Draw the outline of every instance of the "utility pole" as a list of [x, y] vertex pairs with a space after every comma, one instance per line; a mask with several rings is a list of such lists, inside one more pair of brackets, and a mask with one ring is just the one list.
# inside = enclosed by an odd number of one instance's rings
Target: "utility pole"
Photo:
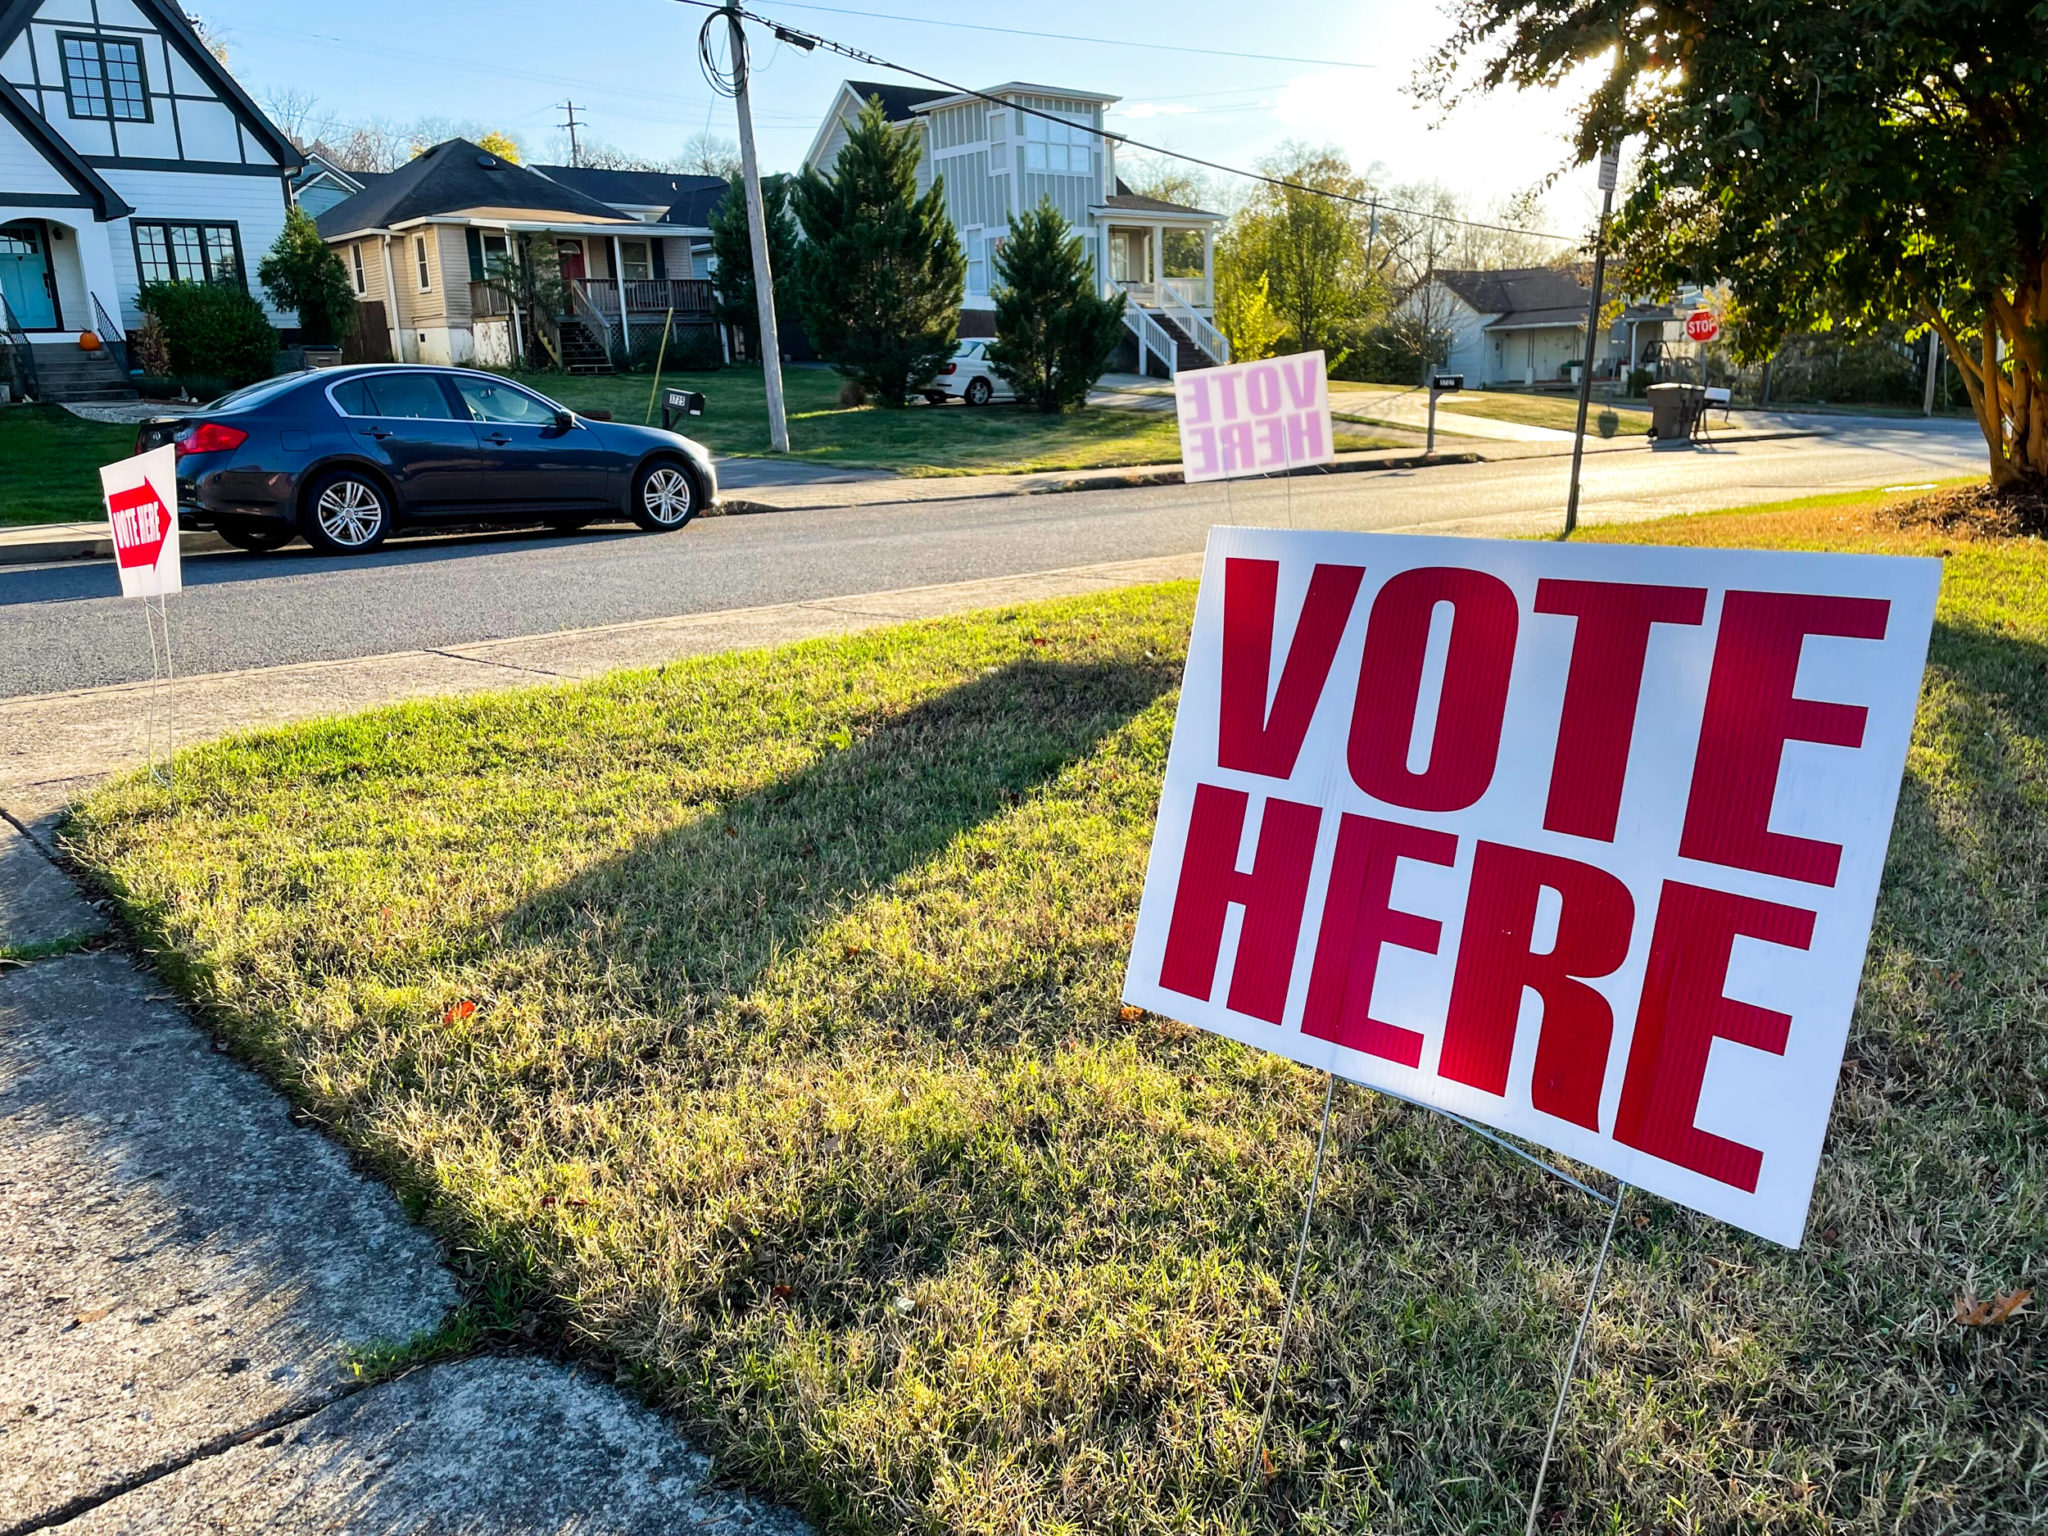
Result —
[[724, 9], [730, 32], [732, 67], [744, 185], [757, 298], [762, 360], [771, 446], [774, 452], [788, 453], [789, 444], [765, 209], [761, 190], [749, 96], [749, 61], [738, 0], [729, 0]]
[[570, 139], [570, 164], [572, 168], [580, 166], [580, 143], [578, 131], [580, 126], [576, 118], [577, 106], [573, 101], [567, 101], [561, 104], [567, 115], [567, 122], [557, 125], [567, 129]]
[[1586, 354], [1582, 363], [1573, 454], [1564, 527], [1565, 536], [1569, 537], [1577, 528], [1582, 462], [1604, 281], [1605, 242], [1613, 195], [1618, 181], [1619, 142], [1609, 144], [1602, 152], [1599, 167], [1599, 185], [1602, 192], [1602, 204], [1596, 238], [1595, 259], [1586, 335]]

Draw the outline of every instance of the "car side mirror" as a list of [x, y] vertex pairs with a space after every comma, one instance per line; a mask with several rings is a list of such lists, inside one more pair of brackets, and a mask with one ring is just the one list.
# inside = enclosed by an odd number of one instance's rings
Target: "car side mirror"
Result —
[[556, 412], [554, 419], [554, 425], [557, 430], [567, 431], [575, 426], [575, 415], [567, 409], [561, 409]]

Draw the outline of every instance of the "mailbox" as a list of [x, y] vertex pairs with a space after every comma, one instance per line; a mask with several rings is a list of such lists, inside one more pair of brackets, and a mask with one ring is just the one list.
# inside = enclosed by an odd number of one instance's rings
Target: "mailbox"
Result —
[[675, 388], [667, 388], [663, 391], [662, 402], [663, 428], [671, 431], [678, 418], [703, 416], [706, 409], [706, 398], [703, 393]]
[[1463, 391], [1463, 374], [1437, 374], [1432, 376], [1430, 387], [1432, 392], [1437, 394]]

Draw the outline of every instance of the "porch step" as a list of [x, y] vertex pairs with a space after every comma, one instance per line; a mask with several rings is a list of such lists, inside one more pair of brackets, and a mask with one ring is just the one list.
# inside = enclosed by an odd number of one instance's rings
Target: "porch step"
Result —
[[1154, 311], [1152, 317], [1175, 343], [1176, 353], [1175, 372], [1219, 366], [1219, 360], [1210, 356], [1206, 349], [1193, 339], [1171, 315]]
[[563, 350], [563, 365], [571, 374], [607, 374], [615, 371], [609, 352], [601, 340], [593, 334], [582, 320], [566, 318], [559, 322], [558, 328]]
[[127, 377], [106, 351], [91, 353], [65, 347], [36, 347], [33, 353], [39, 399], [52, 402], [73, 402], [135, 399], [139, 396]]

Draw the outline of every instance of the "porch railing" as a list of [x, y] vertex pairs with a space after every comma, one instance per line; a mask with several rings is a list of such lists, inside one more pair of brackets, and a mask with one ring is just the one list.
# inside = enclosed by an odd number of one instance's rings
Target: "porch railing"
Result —
[[1170, 378], [1178, 373], [1178, 348], [1175, 339], [1159, 323], [1152, 311], [1133, 303], [1127, 303], [1124, 312], [1125, 323], [1136, 339], [1138, 348], [1138, 373], [1151, 374], [1148, 355], [1157, 358]]
[[38, 398], [39, 392], [33, 350], [26, 335], [4, 297], [0, 294], [0, 351], [4, 351], [11, 379], [23, 398]]
[[714, 317], [712, 286], [707, 279], [628, 279], [622, 285], [618, 280], [589, 278], [577, 284], [597, 311], [615, 324], [620, 308], [620, 291], [623, 286], [627, 315], [657, 319], [673, 309], [677, 322], [710, 323]]
[[1213, 322], [1199, 312], [1174, 284], [1180, 281], [1200, 281], [1169, 279], [1163, 293], [1161, 309], [1172, 317], [1203, 350], [1218, 363], [1228, 363], [1230, 359], [1230, 344]]
[[112, 319], [95, 292], [92, 297], [96, 320], [96, 332], [105, 348], [123, 375], [128, 375], [130, 368], [127, 351], [125, 331]]
[[471, 282], [469, 286], [471, 318], [490, 318], [508, 316], [512, 307], [508, 296], [500, 289], [488, 283]]
[[1122, 281], [1117, 284], [1134, 302], [1149, 308], [1166, 308], [1177, 302], [1188, 307], [1210, 307], [1212, 303], [1212, 288], [1209, 280], [1201, 277], [1167, 277], [1161, 283]]

